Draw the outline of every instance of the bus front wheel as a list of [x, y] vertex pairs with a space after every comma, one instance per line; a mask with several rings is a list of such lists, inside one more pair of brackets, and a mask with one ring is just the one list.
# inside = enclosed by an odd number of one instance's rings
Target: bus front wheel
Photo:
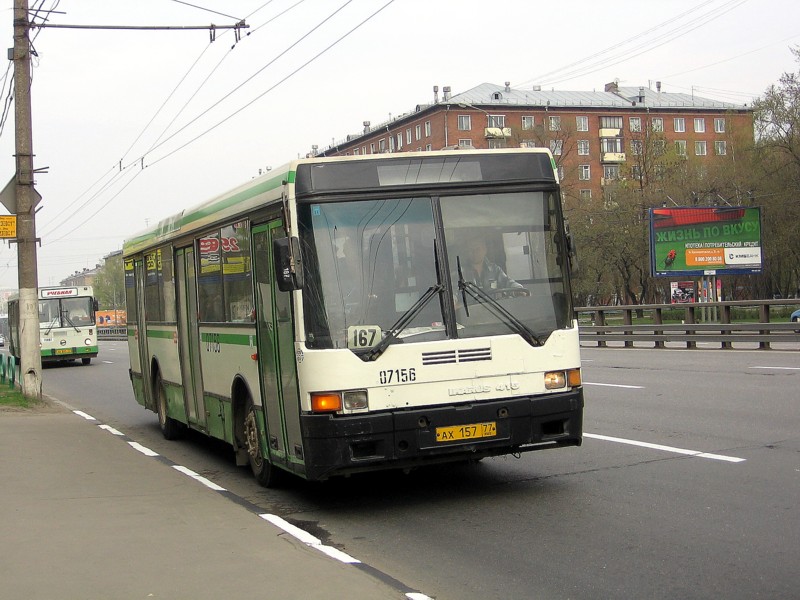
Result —
[[263, 455], [260, 439], [259, 430], [256, 417], [256, 412], [252, 400], [248, 399], [242, 428], [245, 448], [247, 452], [249, 465], [256, 480], [262, 487], [271, 487], [277, 484], [279, 476], [279, 469], [273, 466]]

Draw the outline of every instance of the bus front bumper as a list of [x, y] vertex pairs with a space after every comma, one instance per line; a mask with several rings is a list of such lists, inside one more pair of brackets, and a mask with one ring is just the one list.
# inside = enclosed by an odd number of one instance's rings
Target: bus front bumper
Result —
[[459, 405], [441, 406], [358, 415], [302, 415], [301, 422], [304, 444], [305, 477], [312, 480], [326, 479], [331, 476], [366, 471], [395, 468], [406, 469], [435, 463], [458, 461], [565, 446], [578, 446], [582, 443], [583, 389], [579, 388], [567, 392], [531, 397], [518, 397]]

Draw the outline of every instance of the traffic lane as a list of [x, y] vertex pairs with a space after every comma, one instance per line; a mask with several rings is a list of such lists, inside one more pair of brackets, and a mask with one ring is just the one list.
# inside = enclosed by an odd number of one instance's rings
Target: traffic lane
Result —
[[621, 437], [632, 436], [652, 442], [681, 446], [686, 444], [708, 452], [769, 444], [792, 438], [796, 435], [796, 417], [799, 399], [796, 390], [800, 377], [797, 353], [710, 351], [696, 352], [649, 350], [605, 350], [584, 354], [583, 375], [586, 396], [585, 431]]
[[753, 454], [746, 463], [733, 464], [587, 440], [583, 448], [525, 454], [520, 458], [485, 459], [480, 465], [424, 469], [405, 477], [387, 474], [329, 482], [319, 503], [289, 517], [314, 522], [350, 552], [406, 581], [425, 576], [419, 586], [439, 599], [502, 597], [521, 598], [674, 597], [717, 598], [786, 597], [799, 583], [794, 567], [794, 549], [798, 531], [793, 509], [798, 485], [785, 486], [786, 471], [770, 457]]
[[[152, 433], [163, 447], [162, 453], [179, 462], [184, 459], [197, 471], [236, 493], [288, 518], [357, 557], [431, 593], [435, 584], [438, 597], [477, 597], [513, 590], [509, 597], [528, 597], [529, 589], [540, 589], [544, 597], [562, 597], [560, 591], [575, 590], [569, 597], [596, 597], [593, 589], [615, 594], [614, 577], [604, 578], [606, 572], [626, 572], [619, 559], [600, 561], [610, 553], [603, 544], [595, 547], [589, 534], [613, 540], [618, 546], [632, 537], [632, 547], [642, 546], [641, 538], [651, 535], [637, 524], [657, 523], [663, 514], [681, 514], [677, 507], [658, 509], [663, 496], [686, 497], [678, 484], [689, 479], [680, 476], [667, 492], [651, 493], [653, 486], [622, 485], [615, 480], [624, 472], [640, 471], [650, 464], [686, 464], [677, 461], [701, 461], [696, 458], [666, 457], [651, 450], [587, 439], [583, 448], [525, 454], [518, 460], [509, 457], [485, 461], [474, 469], [454, 467], [421, 470], [406, 478], [396, 473], [377, 474], [316, 484], [295, 480], [282, 490], [259, 489], [244, 469], [235, 469], [229, 454], [195, 436], [176, 444], [161, 440], [153, 417]], [[640, 571], [653, 573], [655, 559], [641, 559], [625, 558]], [[587, 574], [570, 587], [574, 564], [586, 563]], [[659, 585], [668, 591], [675, 588], [669, 580], [675, 571], [662, 569], [667, 576]], [[587, 391], [587, 406], [603, 405]], [[650, 477], [664, 487], [670, 478]], [[691, 523], [688, 536], [703, 528]], [[666, 523], [670, 528], [682, 531], [680, 523]], [[628, 515], [635, 517], [632, 530], [628, 524]], [[630, 531], [620, 538], [616, 531]], [[666, 555], [672, 552], [667, 539]], [[711, 545], [716, 538], [705, 535]], [[140, 412], [148, 413], [131, 400]], [[583, 548], [573, 552], [572, 544]]]

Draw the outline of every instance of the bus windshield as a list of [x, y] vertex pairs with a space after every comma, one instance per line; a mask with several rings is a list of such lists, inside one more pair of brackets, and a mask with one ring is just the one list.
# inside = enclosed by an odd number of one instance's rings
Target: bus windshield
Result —
[[299, 227], [304, 256], [305, 286], [303, 293], [307, 345], [316, 348], [348, 348], [355, 351], [374, 347], [387, 335], [402, 343], [517, 333], [534, 345], [541, 345], [555, 329], [568, 327], [571, 322], [564, 243], [557, 192], [549, 190], [309, 203], [299, 205]]
[[39, 315], [40, 329], [54, 329], [68, 327], [77, 327], [89, 325], [94, 323], [93, 297], [75, 297], [73, 298], [56, 298], [39, 300]]

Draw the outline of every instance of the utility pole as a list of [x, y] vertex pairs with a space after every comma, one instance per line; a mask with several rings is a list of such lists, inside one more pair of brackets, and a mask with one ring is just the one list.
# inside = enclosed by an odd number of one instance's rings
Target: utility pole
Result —
[[23, 396], [40, 399], [42, 391], [42, 375], [39, 332], [36, 240], [35, 217], [36, 201], [33, 187], [34, 180], [32, 137], [31, 79], [28, 0], [14, 0], [14, 45], [13, 50], [14, 72], [15, 132], [16, 172], [18, 272], [19, 301], [19, 331], [21, 367], [20, 382]]

